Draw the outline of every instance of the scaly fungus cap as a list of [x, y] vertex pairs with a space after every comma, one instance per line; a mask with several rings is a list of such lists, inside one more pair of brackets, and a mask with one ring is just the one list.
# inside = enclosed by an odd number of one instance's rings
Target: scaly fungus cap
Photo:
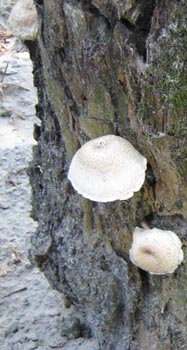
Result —
[[35, 40], [36, 38], [37, 33], [38, 29], [37, 14], [35, 6], [33, 0], [18, 0], [14, 6], [10, 14], [8, 21], [9, 26], [12, 31], [14, 36], [19, 38], [22, 40]]
[[146, 160], [129, 142], [121, 137], [113, 135], [107, 135], [89, 141], [80, 148], [73, 157], [69, 170], [68, 177], [75, 189], [83, 196], [91, 200], [101, 202], [110, 202], [118, 199], [125, 200], [133, 196], [134, 192], [139, 191], [143, 184], [145, 178]]
[[146, 230], [136, 227], [136, 228], [133, 234], [133, 241], [132, 246], [129, 252], [131, 261], [137, 266], [144, 270], [149, 272], [152, 274], [164, 274], [173, 273], [178, 266], [182, 262], [183, 258], [183, 252], [181, 248], [182, 244], [179, 238], [174, 232], [170, 231], [162, 230], [155, 228]]

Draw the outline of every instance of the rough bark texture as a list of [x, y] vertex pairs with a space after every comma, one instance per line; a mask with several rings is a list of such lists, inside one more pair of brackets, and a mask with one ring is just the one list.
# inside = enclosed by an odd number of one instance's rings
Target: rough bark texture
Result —
[[[37, 41], [28, 44], [34, 64], [34, 75], [39, 97], [37, 111], [42, 126], [34, 128], [38, 146], [34, 148], [34, 158], [30, 168], [30, 174], [33, 191], [33, 216], [39, 223], [38, 230], [33, 238], [33, 257], [55, 288], [62, 292], [78, 308], [82, 324], [99, 340], [101, 350], [149, 350], [184, 349], [187, 343], [187, 323], [186, 308], [187, 298], [185, 290], [187, 276], [186, 259], [173, 275], [165, 276], [152, 276], [132, 265], [128, 255], [134, 228], [145, 218], [151, 227], [155, 226], [175, 231], [183, 241], [185, 254], [187, 203], [187, 68], [187, 13], [186, 0], [55, 0], [35, 0], [38, 12], [40, 29]], [[115, 134], [127, 138], [148, 160], [148, 169], [144, 186], [132, 199], [103, 204], [92, 202], [83, 198], [75, 192], [67, 179], [67, 173], [71, 158], [79, 147], [88, 140], [105, 134]]]

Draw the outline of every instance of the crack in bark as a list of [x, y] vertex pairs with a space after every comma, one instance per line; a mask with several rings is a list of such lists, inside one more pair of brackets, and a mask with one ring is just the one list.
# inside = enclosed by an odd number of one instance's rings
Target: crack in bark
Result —
[[142, 58], [146, 61], [146, 41], [150, 31], [151, 27], [151, 23], [155, 7], [155, 1], [153, 1], [153, 2], [147, 9], [143, 9], [149, 12], [149, 16], [146, 16], [145, 21], [140, 24], [135, 24], [131, 22], [126, 18], [125, 17], [120, 20], [120, 21], [132, 34], [132, 44], [136, 46], [137, 51]]
[[149, 34], [151, 27], [151, 22], [156, 4], [155, 0], [150, 0], [142, 11], [140, 18], [138, 19], [136, 24], [132, 23], [130, 20], [125, 17], [124, 17], [119, 20], [115, 15], [116, 14], [112, 14], [110, 18], [106, 17], [100, 10], [98, 7], [96, 7], [93, 3], [89, 3], [87, 0], [83, 0], [81, 1], [84, 10], [89, 12], [93, 15], [98, 18], [99, 17], [103, 19], [106, 24], [108, 29], [113, 31], [115, 27], [117, 22], [119, 22], [125, 26], [129, 31], [129, 32], [133, 34], [132, 39], [131, 37], [132, 44], [136, 46], [137, 51], [142, 58], [146, 61], [146, 40]]

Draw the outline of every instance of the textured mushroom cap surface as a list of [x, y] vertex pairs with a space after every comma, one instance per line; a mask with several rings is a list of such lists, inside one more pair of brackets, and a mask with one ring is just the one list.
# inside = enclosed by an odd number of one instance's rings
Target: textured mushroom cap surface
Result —
[[145, 173], [147, 161], [129, 142], [121, 137], [113, 135], [107, 135], [89, 141], [80, 148], [73, 157], [69, 170], [68, 177], [75, 189], [83, 196], [91, 200], [101, 202], [110, 202], [118, 199], [125, 200], [133, 196], [134, 192], [139, 191], [143, 184], [145, 177]]
[[149, 272], [152, 274], [164, 274], [173, 273], [178, 266], [182, 262], [183, 258], [183, 252], [181, 248], [182, 244], [180, 240], [176, 234], [171, 231], [161, 230], [156, 228], [150, 229], [145, 230], [137, 227], [134, 232], [133, 237], [133, 241], [132, 246], [129, 252], [131, 261], [137, 266], [144, 270]]
[[22, 40], [35, 40], [37, 33], [38, 29], [37, 14], [35, 6], [33, 0], [19, 0], [14, 6], [10, 14], [8, 21], [9, 26], [12, 31], [14, 35]]

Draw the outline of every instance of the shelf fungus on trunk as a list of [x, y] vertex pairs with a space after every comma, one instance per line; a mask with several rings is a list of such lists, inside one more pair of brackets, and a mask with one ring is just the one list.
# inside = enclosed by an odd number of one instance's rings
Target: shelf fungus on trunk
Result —
[[68, 177], [75, 189], [84, 197], [97, 202], [109, 202], [117, 200], [125, 200], [131, 198], [135, 192], [139, 191], [143, 184], [145, 179], [145, 174], [147, 162], [146, 158], [139, 153], [131, 144], [131, 143], [121, 137], [113, 135], [106, 135], [87, 142], [77, 151], [72, 160], [69, 170]]
[[174, 232], [167, 230], [161, 230], [156, 228], [150, 229], [143, 229], [136, 227], [133, 235], [133, 239], [132, 246], [129, 252], [130, 258], [133, 263], [140, 268], [152, 274], [166, 274], [173, 273], [183, 260], [183, 252], [181, 248], [182, 244], [178, 236]]
[[14, 6], [11, 12], [9, 17], [8, 22], [10, 29], [13, 33], [14, 36], [19, 38], [22, 40], [30, 40], [32, 41], [36, 39], [38, 28], [38, 24], [36, 8], [34, 3], [33, 0], [18, 0]]

